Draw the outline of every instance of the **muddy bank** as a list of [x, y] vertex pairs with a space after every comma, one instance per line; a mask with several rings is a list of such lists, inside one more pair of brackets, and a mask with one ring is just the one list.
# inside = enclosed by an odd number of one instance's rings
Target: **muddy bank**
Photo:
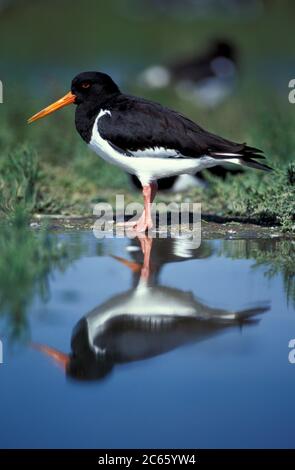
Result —
[[[283, 232], [281, 228], [277, 226], [263, 226], [248, 222], [242, 219], [237, 218], [233, 219], [228, 219], [212, 215], [203, 215], [201, 222], [202, 239], [257, 239], [261, 238], [266, 239], [280, 239], [291, 240], [295, 239], [295, 234]], [[37, 229], [46, 226], [51, 230], [57, 231], [78, 230], [76, 231], [92, 230], [98, 222], [98, 216], [82, 216], [74, 215], [70, 216], [56, 215], [45, 215], [35, 214], [31, 222], [31, 227]], [[115, 230], [113, 229], [121, 230], [123, 229], [116, 224], [116, 220], [109, 218], [105, 226], [105, 230], [109, 233]], [[171, 217], [168, 217], [168, 233], [173, 235], [179, 232], [179, 225], [171, 223]], [[160, 234], [165, 230], [157, 218], [157, 225], [154, 231]], [[186, 233], [190, 231], [192, 226], [187, 225], [182, 227], [182, 233]], [[190, 221], [192, 218], [192, 214], [190, 214]]]

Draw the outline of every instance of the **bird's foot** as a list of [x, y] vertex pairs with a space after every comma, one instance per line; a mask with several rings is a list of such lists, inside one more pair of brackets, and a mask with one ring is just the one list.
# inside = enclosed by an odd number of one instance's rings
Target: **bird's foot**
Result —
[[119, 227], [133, 228], [137, 223], [139, 221], [129, 220], [127, 221], [118, 222], [115, 224]]
[[137, 222], [133, 227], [133, 228], [136, 232], [143, 233], [153, 228], [153, 224], [152, 220], [148, 220], [144, 218], [142, 221], [141, 217]]
[[153, 227], [153, 222], [151, 218], [146, 217], [145, 210], [140, 217], [139, 219], [135, 220], [131, 220], [123, 222], [117, 223], [118, 226], [122, 226], [128, 229], [132, 229], [136, 232], [141, 232], [139, 233], [145, 232]]
[[135, 220], [132, 218], [131, 220], [119, 222], [118, 221], [117, 226], [120, 226], [128, 228], [134, 228], [139, 224], [140, 224], [145, 221], [145, 211], [143, 211], [142, 215], [138, 218], [140, 219]]
[[140, 217], [134, 224], [132, 227], [133, 230], [138, 233], [145, 233], [145, 232], [153, 227], [153, 223], [152, 218], [147, 216], [145, 211], [144, 210], [142, 214]]

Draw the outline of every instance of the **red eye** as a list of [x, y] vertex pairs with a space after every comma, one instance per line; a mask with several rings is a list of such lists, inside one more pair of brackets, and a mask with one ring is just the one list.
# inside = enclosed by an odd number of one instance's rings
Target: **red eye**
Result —
[[81, 87], [82, 85], [82, 88], [86, 89], [90, 87], [90, 83], [86, 82], [82, 83]]

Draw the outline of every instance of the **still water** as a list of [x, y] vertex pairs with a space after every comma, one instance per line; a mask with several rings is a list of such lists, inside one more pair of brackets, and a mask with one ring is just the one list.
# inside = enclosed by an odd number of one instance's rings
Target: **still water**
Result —
[[[196, 249], [188, 240], [134, 239], [97, 240], [91, 232], [79, 234], [55, 234], [61, 244], [83, 247], [66, 266], [53, 267], [47, 275], [46, 295], [39, 295], [37, 289], [24, 311], [3, 312], [0, 331], [3, 344], [3, 362], [0, 366], [0, 414], [1, 418], [0, 447], [91, 448], [153, 448], [294, 447], [295, 392], [295, 365], [289, 362], [289, 343], [295, 336], [294, 292], [291, 249], [292, 242], [259, 240], [227, 240], [205, 241]], [[25, 293], [26, 285], [16, 285], [15, 296]], [[13, 322], [17, 322], [22, 330], [20, 335], [10, 334], [15, 331]]]

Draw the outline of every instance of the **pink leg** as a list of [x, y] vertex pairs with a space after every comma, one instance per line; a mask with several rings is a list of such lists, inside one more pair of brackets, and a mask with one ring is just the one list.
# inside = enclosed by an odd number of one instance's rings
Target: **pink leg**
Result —
[[143, 186], [144, 208], [143, 213], [139, 220], [135, 223], [134, 229], [139, 232], [144, 232], [149, 229], [153, 228], [153, 224], [151, 212], [151, 205], [156, 195], [157, 189], [157, 185], [156, 181], [151, 183]]
[[144, 199], [144, 209], [142, 214], [138, 220], [134, 221], [134, 220], [125, 222], [122, 224], [126, 227], [130, 227], [139, 232], [144, 232], [148, 229], [151, 229], [153, 225], [151, 214], [151, 204], [156, 196], [157, 188], [157, 182], [151, 182], [150, 184], [144, 185], [142, 191]]

